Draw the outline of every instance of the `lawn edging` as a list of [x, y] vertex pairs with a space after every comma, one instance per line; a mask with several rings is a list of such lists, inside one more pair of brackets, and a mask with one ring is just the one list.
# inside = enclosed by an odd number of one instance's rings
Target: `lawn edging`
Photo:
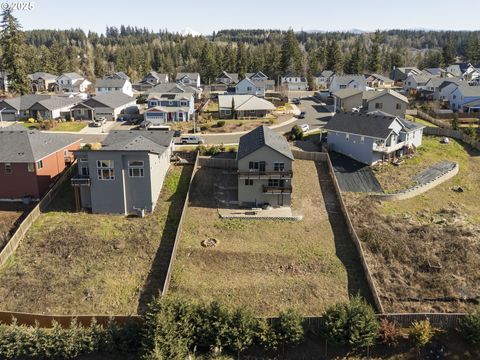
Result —
[[70, 178], [73, 171], [76, 167], [76, 163], [75, 162], [63, 172], [52, 187], [47, 193], [22, 221], [14, 233], [10, 238], [0, 253], [0, 267], [4, 265], [9, 260], [32, 225], [44, 210], [51, 202], [63, 184]]
[[169, 264], [165, 279], [161, 293], [161, 297], [167, 295], [170, 283], [173, 267], [180, 238], [182, 226], [185, 218], [188, 206], [191, 188], [194, 177], [197, 169], [199, 165], [199, 156], [198, 152], [195, 152], [195, 161], [193, 165], [193, 168], [186, 195], [183, 206], [182, 211], [179, 222], [177, 228], [175, 237], [174, 244], [169, 262]]

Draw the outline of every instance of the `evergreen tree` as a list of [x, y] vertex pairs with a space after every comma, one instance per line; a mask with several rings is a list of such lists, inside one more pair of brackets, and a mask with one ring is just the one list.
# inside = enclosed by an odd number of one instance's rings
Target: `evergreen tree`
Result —
[[472, 33], [472, 35], [469, 39], [467, 45], [466, 54], [468, 59], [472, 64], [476, 64], [480, 63], [480, 37], [477, 35], [473, 35]]
[[247, 71], [247, 65], [248, 67], [247, 60], [247, 54], [245, 46], [243, 42], [239, 42], [237, 48], [237, 53], [236, 64], [237, 64], [236, 68], [239, 75], [239, 78], [244, 78]]
[[201, 77], [206, 84], [208, 84], [213, 81], [218, 74], [217, 62], [214, 54], [214, 50], [210, 43], [205, 43], [199, 60], [200, 64], [200, 73]]
[[456, 57], [456, 53], [453, 41], [452, 35], [450, 34], [449, 33], [446, 44], [444, 45], [442, 51], [443, 59], [443, 63], [446, 67], [447, 66], [455, 62]]
[[369, 52], [368, 65], [368, 69], [370, 72], [377, 73], [381, 72], [382, 68], [381, 49], [382, 38], [379, 30], [378, 29], [375, 33], [373, 41], [372, 46]]
[[1, 66], [3, 71], [7, 74], [10, 90], [17, 93], [24, 94], [30, 92], [30, 85], [27, 76], [27, 68], [25, 58], [25, 41], [23, 32], [21, 31], [21, 27], [18, 21], [13, 15], [10, 9], [8, 7], [2, 14], [0, 45], [2, 52]]
[[350, 74], [359, 74], [362, 72], [363, 68], [363, 54], [360, 46], [360, 42], [357, 42], [349, 58], [345, 63], [345, 67], [344, 69], [345, 73]]
[[290, 29], [285, 33], [282, 44], [281, 51], [281, 61], [280, 63], [282, 73], [294, 72], [300, 74], [304, 73], [303, 72], [302, 54], [298, 42], [292, 29]]
[[337, 42], [333, 40], [328, 43], [327, 47], [326, 58], [326, 70], [330, 70], [335, 72], [339, 72], [339, 71], [342, 67], [342, 56]]

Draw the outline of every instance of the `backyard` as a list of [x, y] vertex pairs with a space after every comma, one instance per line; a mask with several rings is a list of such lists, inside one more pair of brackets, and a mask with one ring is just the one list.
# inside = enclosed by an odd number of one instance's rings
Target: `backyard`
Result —
[[[323, 198], [325, 182], [321, 186], [317, 173], [322, 173], [312, 161], [295, 160], [294, 164], [293, 193], [293, 212], [304, 216], [302, 221], [220, 219], [216, 205], [220, 193], [218, 188], [229, 175], [220, 169], [202, 168], [195, 173], [187, 215], [182, 230], [170, 290], [174, 294], [201, 301], [216, 300], [234, 306], [246, 306], [260, 316], [271, 316], [288, 307], [293, 307], [306, 315], [318, 315], [328, 306], [359, 292], [369, 298], [369, 291], [364, 280], [356, 249], [347, 234], [341, 216], [335, 211], [328, 211], [327, 207], [332, 201]], [[200, 241], [211, 238], [216, 239], [219, 243], [214, 248], [203, 248]]]
[[0, 202], [0, 252], [7, 242], [14, 231], [16, 227], [22, 219], [30, 210], [33, 206], [15, 203], [7, 202]]
[[381, 202], [362, 194], [345, 193], [347, 204], [358, 234], [365, 245], [367, 259], [379, 288], [384, 306], [387, 312], [449, 312], [464, 311], [479, 302], [478, 295], [480, 288], [480, 272], [476, 270], [480, 267], [480, 176], [480, 153], [467, 145], [451, 139], [449, 144], [440, 144], [440, 137], [424, 137], [424, 144], [419, 150], [416, 156], [397, 167], [389, 165], [382, 168], [376, 175], [383, 187], [388, 190], [405, 187], [412, 182], [411, 176], [432, 164], [447, 160], [459, 163], [460, 169], [458, 175], [423, 194], [410, 199], [401, 201]]
[[[88, 121], [69, 121], [59, 122], [53, 121], [53, 127], [47, 130], [50, 130], [48, 131], [71, 132], [78, 132], [84, 128], [88, 125]], [[39, 123], [24, 122], [20, 123], [25, 127], [29, 129], [40, 129], [41, 124]]]
[[174, 238], [190, 178], [192, 166], [170, 168], [154, 212], [143, 218], [73, 212], [74, 198], [71, 186], [67, 183], [49, 208], [34, 224], [20, 245], [11, 261], [0, 271], [0, 294], [2, 310], [55, 314], [135, 314], [145, 306], [158, 291], [160, 280], [164, 274], [166, 254], [160, 252], [161, 244]]

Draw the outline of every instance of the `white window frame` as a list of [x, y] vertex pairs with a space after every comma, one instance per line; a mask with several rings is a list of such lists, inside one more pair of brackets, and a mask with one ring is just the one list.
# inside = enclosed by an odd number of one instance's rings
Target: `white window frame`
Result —
[[274, 171], [284, 171], [285, 169], [285, 163], [283, 162], [274, 162]]
[[[115, 180], [114, 165], [114, 160], [97, 160], [97, 176], [98, 180], [103, 181], [110, 181]], [[106, 177], [105, 174], [109, 174]]]
[[360, 141], [361, 144], [364, 144], [365, 140], [365, 137], [363, 136], [361, 136]]
[[350, 134], [348, 133], [346, 133], [345, 137], [346, 141], [349, 141], [350, 137]]
[[128, 171], [129, 177], [133, 178], [136, 177], [144, 177], [144, 161], [142, 160], [129, 160], [128, 163]]
[[43, 160], [39, 160], [38, 162], [37, 160], [37, 169], [39, 170], [43, 168]]
[[28, 163], [27, 166], [27, 171], [30, 172], [35, 172], [35, 163]]

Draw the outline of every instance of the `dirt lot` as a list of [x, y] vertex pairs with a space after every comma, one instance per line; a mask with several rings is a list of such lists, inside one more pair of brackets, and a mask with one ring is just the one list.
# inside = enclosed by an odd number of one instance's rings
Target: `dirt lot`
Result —
[[[324, 199], [322, 193], [331, 191], [323, 180], [321, 189], [315, 162], [296, 160], [294, 164], [293, 194], [293, 211], [304, 215], [304, 220], [297, 222], [250, 220], [219, 220], [214, 196], [219, 180], [227, 176], [222, 170], [201, 168], [195, 175], [190, 203], [177, 254], [170, 291], [175, 294], [203, 301], [218, 300], [234, 306], [245, 306], [252, 309], [257, 315], [274, 315], [287, 307], [294, 307], [306, 315], [320, 314], [327, 305], [346, 299], [352, 293], [368, 294], [355, 248], [348, 236], [332, 199]], [[199, 242], [209, 238], [215, 238], [220, 242], [215, 248], [202, 248]]]
[[4, 202], [0, 202], [0, 251], [1, 251], [15, 230], [15, 229], [22, 220], [23, 217], [26, 216], [31, 209], [35, 205], [25, 205], [17, 203]]
[[169, 171], [154, 213], [147, 216], [143, 219], [116, 215], [98, 215], [72, 212], [73, 204], [73, 192], [68, 183], [46, 213], [41, 215], [20, 245], [11, 263], [0, 271], [0, 297], [2, 310], [19, 311], [58, 314], [136, 314], [138, 309], [143, 307], [158, 290], [157, 271], [162, 268], [161, 244], [170, 240], [174, 237], [191, 173], [191, 167], [174, 167]]
[[[348, 206], [359, 235], [366, 246], [368, 260], [380, 290], [386, 311], [398, 312], [421, 311], [447, 312], [464, 311], [479, 302], [480, 286], [480, 181], [480, 153], [455, 141], [448, 145], [438, 147], [438, 138], [426, 138], [426, 145], [431, 144], [420, 155], [397, 168], [393, 167], [384, 170], [379, 179], [385, 185], [405, 181], [406, 175], [399, 173], [404, 169], [409, 175], [440, 159], [456, 161], [460, 164], [460, 170], [457, 176], [429, 191], [412, 199], [395, 202], [379, 202], [363, 195], [348, 193], [346, 197]], [[462, 187], [463, 192], [454, 191]]]

